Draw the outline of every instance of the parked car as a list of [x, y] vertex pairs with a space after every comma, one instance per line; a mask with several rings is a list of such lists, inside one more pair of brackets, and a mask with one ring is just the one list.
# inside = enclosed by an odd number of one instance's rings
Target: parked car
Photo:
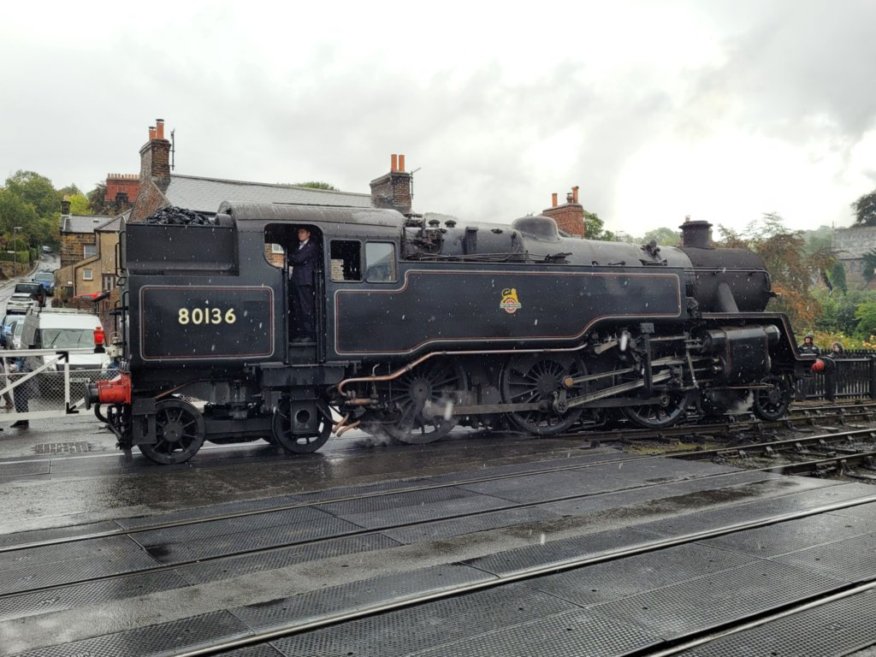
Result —
[[29, 309], [33, 307], [38, 307], [38, 302], [34, 300], [30, 293], [22, 292], [17, 292], [12, 294], [7, 301], [6, 308], [8, 315], [25, 315]]
[[[24, 319], [20, 343], [23, 348], [48, 349], [57, 349], [94, 348], [94, 330], [102, 327], [99, 316], [73, 309], [44, 308], [38, 311], [34, 309], [27, 313]], [[71, 394], [78, 398], [84, 395], [86, 384], [94, 378], [96, 373], [104, 371], [108, 368], [110, 360], [107, 353], [90, 353], [69, 354], [69, 362], [71, 373]], [[56, 362], [48, 368], [46, 372], [37, 375], [40, 391], [44, 393], [60, 390], [64, 384], [60, 374], [64, 367], [62, 363]], [[31, 372], [44, 365], [47, 359], [43, 356], [30, 356], [27, 361]]]
[[15, 284], [13, 297], [17, 293], [26, 293], [42, 307], [45, 305], [46, 293], [41, 283], [29, 282]]
[[0, 334], [0, 345], [7, 349], [21, 349], [21, 337], [24, 325], [24, 316], [17, 316], [13, 315], [10, 323], [3, 325]]
[[43, 288], [45, 292], [48, 296], [54, 296], [55, 282], [54, 273], [47, 271], [40, 271], [35, 274], [31, 280], [31, 282], [39, 283]]

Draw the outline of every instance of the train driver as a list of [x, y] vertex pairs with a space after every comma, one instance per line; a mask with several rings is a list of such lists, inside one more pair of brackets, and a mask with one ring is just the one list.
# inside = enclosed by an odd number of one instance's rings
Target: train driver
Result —
[[292, 268], [291, 279], [292, 283], [291, 296], [292, 314], [292, 341], [297, 342], [307, 342], [315, 339], [315, 313], [314, 280], [317, 261], [319, 257], [319, 248], [311, 236], [311, 232], [308, 228], [300, 227], [297, 232], [299, 244], [297, 248], [288, 252], [288, 261]]

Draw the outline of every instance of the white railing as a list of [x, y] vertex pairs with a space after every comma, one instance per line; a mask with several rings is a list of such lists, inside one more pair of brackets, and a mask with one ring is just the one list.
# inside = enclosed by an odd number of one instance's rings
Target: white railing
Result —
[[42, 349], [0, 350], [0, 422], [5, 421], [57, 418], [77, 413], [84, 405], [84, 399], [87, 383], [115, 376], [115, 370], [91, 366], [88, 370], [83, 366], [69, 364], [70, 356], [82, 354], [94, 354], [94, 349], [82, 348], [64, 350]]

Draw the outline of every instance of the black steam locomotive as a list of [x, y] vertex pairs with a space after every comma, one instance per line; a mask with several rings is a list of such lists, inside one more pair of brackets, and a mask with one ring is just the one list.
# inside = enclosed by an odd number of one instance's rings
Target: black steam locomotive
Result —
[[[335, 432], [355, 427], [413, 444], [438, 440], [458, 425], [513, 429], [544, 435], [600, 424], [607, 416], [621, 414], [640, 427], [666, 427], [696, 411], [719, 413], [753, 395], [753, 410], [764, 419], [784, 415], [801, 366], [786, 316], [764, 311], [771, 294], [769, 277], [759, 256], [744, 250], [710, 248], [708, 222], [686, 222], [682, 248], [589, 241], [561, 236], [553, 219], [530, 215], [506, 225], [472, 224], [407, 217], [390, 210], [225, 203], [204, 226], [182, 223], [128, 223], [121, 234], [121, 375], [89, 389], [97, 416], [114, 431], [123, 450], [135, 446], [158, 463], [180, 463], [192, 457], [206, 440], [219, 443], [266, 439], [296, 453], [313, 452]], [[317, 337], [313, 342], [290, 341], [289, 268], [283, 253], [296, 247], [296, 229], [303, 226], [319, 241], [322, 257], [315, 286]]]

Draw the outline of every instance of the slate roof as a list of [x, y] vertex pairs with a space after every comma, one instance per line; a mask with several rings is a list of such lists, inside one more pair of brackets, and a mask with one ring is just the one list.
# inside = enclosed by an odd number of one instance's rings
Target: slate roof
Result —
[[170, 176], [170, 181], [164, 194], [171, 205], [202, 212], [216, 212], [220, 204], [225, 201], [241, 203], [283, 203], [308, 205], [334, 206], [372, 208], [370, 194], [354, 193], [314, 189], [292, 185], [258, 183], [179, 175], [174, 174]]
[[61, 233], [93, 233], [95, 229], [109, 222], [113, 221], [114, 217], [108, 216], [88, 216], [90, 215], [80, 216], [66, 215], [62, 217]]

